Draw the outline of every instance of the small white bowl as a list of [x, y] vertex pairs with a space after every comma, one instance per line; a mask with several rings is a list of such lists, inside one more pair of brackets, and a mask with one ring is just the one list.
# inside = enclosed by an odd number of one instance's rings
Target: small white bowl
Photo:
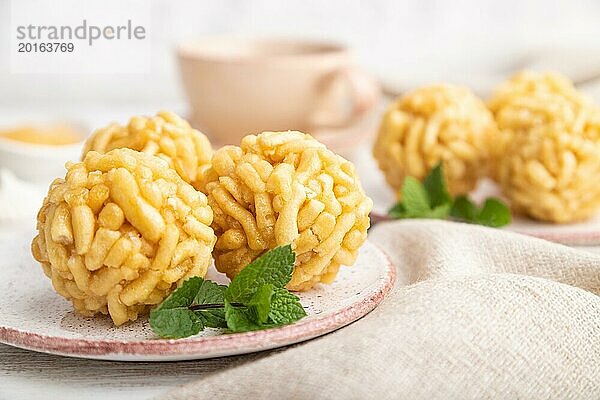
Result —
[[[31, 182], [43, 184], [49, 183], [55, 178], [65, 176], [65, 163], [69, 161], [76, 161], [80, 158], [82, 147], [87, 135], [87, 131], [84, 125], [80, 123], [67, 122], [67, 124], [81, 137], [77, 143], [62, 145], [48, 145], [23, 142], [17, 140], [6, 138], [0, 136], [0, 169], [5, 168], [10, 170], [19, 178]], [[38, 122], [27, 125], [36, 126], [45, 126], [54, 122]], [[0, 130], [8, 129], [14, 127], [14, 125], [0, 127]]]

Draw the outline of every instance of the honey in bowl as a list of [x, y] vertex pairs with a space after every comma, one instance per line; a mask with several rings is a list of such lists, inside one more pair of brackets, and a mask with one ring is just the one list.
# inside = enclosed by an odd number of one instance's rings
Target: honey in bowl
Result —
[[44, 145], [68, 145], [77, 143], [82, 140], [82, 136], [71, 126], [63, 123], [64, 124], [55, 124], [42, 126], [32, 125], [24, 125], [20, 127], [0, 130], [0, 138], [3, 138], [24, 143]]

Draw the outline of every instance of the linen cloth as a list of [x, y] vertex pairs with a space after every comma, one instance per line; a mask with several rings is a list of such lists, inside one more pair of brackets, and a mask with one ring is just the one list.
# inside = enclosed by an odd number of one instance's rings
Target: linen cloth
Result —
[[333, 333], [246, 364], [208, 376], [174, 390], [161, 398], [170, 400], [207, 398], [248, 399], [585, 399], [600, 398], [600, 256], [533, 238], [496, 229], [442, 221], [406, 220], [379, 224], [371, 230], [368, 238], [385, 250], [399, 271], [396, 286], [382, 304], [362, 319]]

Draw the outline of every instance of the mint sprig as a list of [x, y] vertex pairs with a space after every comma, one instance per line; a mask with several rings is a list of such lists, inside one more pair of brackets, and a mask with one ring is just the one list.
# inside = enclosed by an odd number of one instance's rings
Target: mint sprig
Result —
[[504, 226], [511, 222], [510, 208], [497, 198], [488, 198], [480, 208], [464, 194], [454, 199], [449, 193], [444, 177], [443, 166], [439, 162], [429, 173], [422, 183], [415, 178], [410, 176], [406, 178], [401, 189], [402, 199], [389, 210], [389, 216], [396, 219], [413, 218], [451, 219], [494, 227]]
[[284, 287], [290, 281], [294, 266], [295, 256], [290, 245], [275, 248], [255, 260], [243, 269], [232, 281], [229, 286], [219, 285], [214, 282], [198, 277], [193, 277], [187, 280], [156, 308], [151, 311], [149, 320], [152, 330], [160, 337], [173, 339], [187, 337], [197, 334], [207, 327], [218, 328], [226, 328], [231, 332], [240, 332], [270, 328], [292, 323], [307, 315], [298, 298]]

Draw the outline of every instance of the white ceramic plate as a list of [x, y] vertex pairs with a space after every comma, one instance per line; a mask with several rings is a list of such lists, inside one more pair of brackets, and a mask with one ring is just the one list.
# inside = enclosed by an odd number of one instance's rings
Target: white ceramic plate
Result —
[[[67, 356], [122, 361], [168, 361], [198, 359], [241, 354], [275, 348], [311, 339], [342, 327], [364, 316], [379, 304], [392, 287], [395, 279], [395, 270], [384, 253], [368, 241], [361, 249], [356, 264], [351, 267], [342, 267], [335, 283], [331, 285], [319, 285], [311, 291], [299, 294], [308, 316], [294, 324], [269, 330], [234, 334], [223, 334], [217, 329], [208, 329], [194, 337], [176, 340], [157, 339], [150, 329], [146, 318], [115, 328], [108, 317], [85, 319], [74, 312], [70, 303], [55, 293], [40, 267], [31, 257], [29, 249], [33, 232], [27, 232], [5, 237], [0, 246], [0, 342], [31, 350]], [[211, 271], [209, 279], [223, 281], [223, 276]]]

